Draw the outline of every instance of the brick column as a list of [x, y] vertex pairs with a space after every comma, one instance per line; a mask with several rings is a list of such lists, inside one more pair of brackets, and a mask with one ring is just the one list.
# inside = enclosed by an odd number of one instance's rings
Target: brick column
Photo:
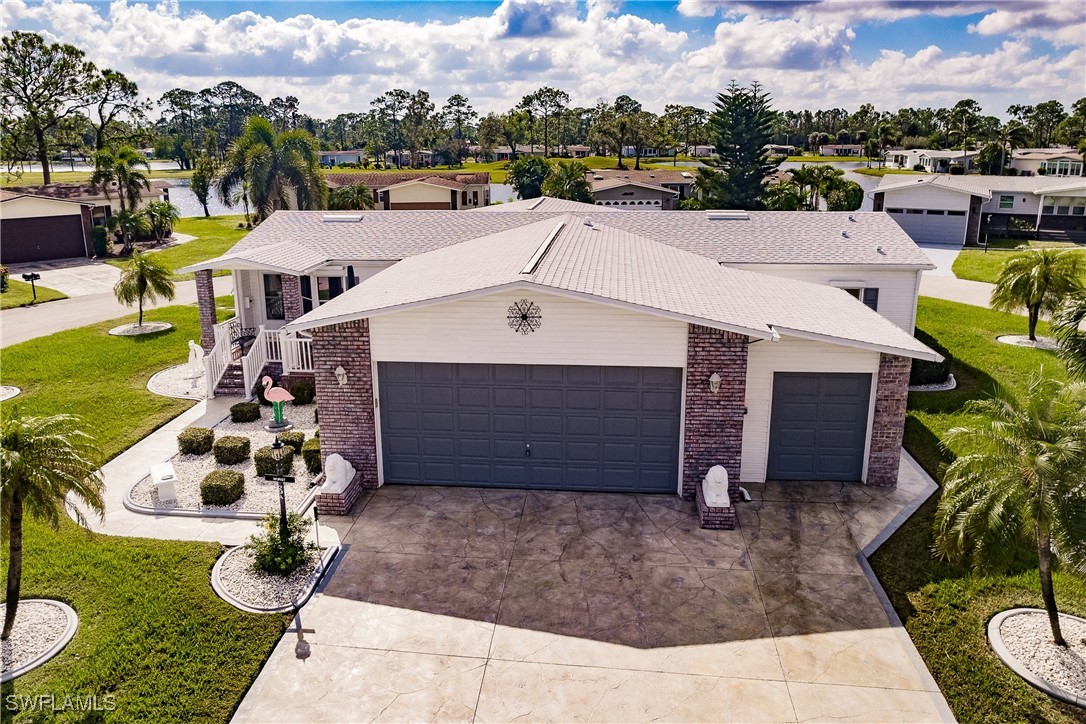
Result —
[[[748, 343], [747, 336], [696, 325], [688, 325], [688, 336], [683, 454], [682, 498], [693, 498], [697, 485], [713, 465], [723, 465], [729, 474], [729, 492], [735, 500], [738, 493], [743, 430]], [[709, 379], [714, 372], [722, 378], [720, 390], [711, 393]]]
[[[313, 333], [313, 355], [316, 401], [318, 410], [322, 461], [330, 454], [338, 453], [351, 463], [362, 476], [362, 488], [378, 488], [374, 400], [368, 320], [358, 320], [315, 329]], [[341, 386], [337, 380], [334, 371], [339, 366], [343, 367], [347, 376], [347, 383]]]
[[206, 353], [210, 353], [215, 343], [213, 327], [216, 323], [216, 312], [215, 295], [211, 270], [197, 270], [195, 274], [201, 334], [201, 339], [200, 343]]
[[880, 357], [866, 484], [874, 486], [897, 486], [906, 411], [911, 360], [907, 358], [883, 353]]
[[303, 315], [303, 309], [300, 284], [300, 278], [297, 276], [281, 274], [282, 282], [283, 305], [284, 311], [285, 323], [289, 323]]

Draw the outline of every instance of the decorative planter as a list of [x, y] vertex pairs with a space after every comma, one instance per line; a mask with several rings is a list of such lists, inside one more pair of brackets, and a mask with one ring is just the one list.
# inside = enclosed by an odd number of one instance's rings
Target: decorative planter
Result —
[[309, 600], [340, 550], [341, 546], [337, 544], [331, 547], [322, 549], [319, 564], [307, 579], [301, 591], [292, 604], [281, 606], [255, 606], [241, 600], [229, 591], [221, 578], [221, 570], [228, 557], [238, 551], [240, 547], [231, 548], [217, 560], [211, 574], [211, 580], [212, 588], [218, 596], [238, 609], [253, 613], [282, 613], [291, 612], [304, 606]]
[[78, 616], [72, 608], [63, 602], [47, 599], [24, 599], [20, 601], [20, 607], [30, 604], [39, 604], [52, 606], [61, 610], [67, 618], [67, 625], [60, 637], [44, 650], [27, 662], [11, 669], [0, 672], [0, 683], [5, 683], [39, 667], [57, 655], [69, 643], [76, 633], [79, 621]]
[[[1086, 708], [1086, 695], [1066, 690], [1036, 674], [1011, 652], [1003, 640], [1000, 627], [1007, 620], [1015, 616], [1027, 614], [1034, 615], [1039, 614], [1047, 617], [1047, 612], [1041, 609], [1027, 608], [1017, 608], [999, 612], [988, 622], [987, 633], [989, 643], [994, 652], [1008, 667], [1034, 687], [1059, 700], [1081, 707]], [[1073, 621], [1086, 624], [1086, 619], [1061, 612], [1059, 620], [1069, 622]], [[1070, 636], [1065, 636], [1069, 641]]]

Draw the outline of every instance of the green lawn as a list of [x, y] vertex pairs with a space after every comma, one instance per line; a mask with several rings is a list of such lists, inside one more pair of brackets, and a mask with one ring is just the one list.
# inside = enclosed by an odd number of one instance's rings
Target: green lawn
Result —
[[[150, 252], [164, 262], [172, 269], [176, 269], [224, 254], [249, 232], [245, 228], [237, 228], [238, 223], [244, 221], [244, 215], [229, 215], [206, 217], [184, 217], [174, 225], [175, 232], [198, 237], [194, 240], [158, 251]], [[108, 264], [122, 267], [128, 262], [125, 258], [107, 259]], [[192, 273], [174, 275], [176, 281], [190, 280], [195, 277]], [[217, 276], [225, 275], [230, 272], [222, 271], [215, 274]]]
[[[19, 176], [4, 174], [0, 175], [0, 186], [8, 187], [15, 186], [15, 187], [40, 185], [44, 182], [43, 174], [39, 171], [36, 172], [25, 172]], [[51, 175], [51, 183], [63, 183], [86, 182], [90, 180], [91, 172], [87, 170], [71, 171], [63, 170], [63, 166], [57, 165]], [[187, 179], [192, 177], [193, 170], [171, 169], [154, 169], [148, 173], [151, 179]]]
[[[32, 303], [33, 295], [31, 284], [13, 279], [8, 279], [8, 291], [0, 293], [0, 309], [6, 309], [28, 305]], [[36, 304], [68, 298], [65, 294], [53, 289], [36, 284]]]
[[[285, 616], [246, 614], [226, 604], [211, 591], [209, 573], [222, 548], [218, 544], [137, 539], [91, 534], [65, 519], [58, 531], [27, 521], [22, 596], [60, 599], [72, 605], [80, 615], [80, 627], [74, 639], [59, 656], [39, 669], [2, 686], [3, 699], [54, 694], [58, 703], [66, 696], [113, 696], [115, 709], [103, 717], [111, 721], [228, 721], [284, 630]], [[186, 340], [200, 336], [196, 307], [177, 307], [148, 311], [147, 318], [173, 322], [174, 330], [141, 338], [109, 337], [106, 333], [118, 320], [60, 333], [0, 350], [5, 382], [24, 389], [15, 402], [28, 414], [76, 413], [82, 416], [111, 458], [190, 406], [190, 402], [153, 395], [144, 388], [151, 373], [186, 360]], [[15, 721], [98, 721], [73, 710], [52, 716], [15, 715]], [[6, 561], [0, 563], [0, 575], [6, 575]]]
[[[1008, 574], [984, 577], [971, 573], [968, 567], [939, 561], [930, 555], [937, 494], [914, 514], [874, 555], [870, 562], [913, 640], [960, 722], [1082, 721], [1082, 711], [1056, 701], [1039, 692], [1007, 669], [987, 647], [985, 628], [993, 613], [1015, 606], [1041, 606], [1038, 575], [1027, 550]], [[937, 440], [950, 428], [970, 420], [962, 409], [967, 400], [979, 398], [998, 385], [1021, 395], [1028, 375], [1042, 366], [1052, 375], [1065, 376], [1065, 366], [1050, 352], [1000, 345], [994, 337], [1021, 328], [1021, 318], [973, 306], [921, 297], [916, 325], [931, 334], [954, 355], [953, 370], [959, 386], [953, 392], [910, 394], [905, 447], [938, 482], [949, 457], [939, 448]], [[1064, 611], [1086, 616], [1086, 582], [1071, 575], [1057, 574], [1055, 585], [1057, 599]], [[1042, 321], [1038, 332], [1047, 333], [1047, 325]]]
[[[797, 156], [788, 156], [785, 161], [792, 162], [822, 163], [835, 162], [867, 162], [869, 159], [864, 156], [826, 156], [814, 154], [805, 154]], [[878, 159], [870, 159], [872, 162], [876, 162]]]
[[[992, 283], [996, 281], [1007, 259], [1017, 251], [1017, 247], [1025, 242], [1021, 240], [996, 239], [991, 241], [988, 251], [973, 248], [962, 250], [955, 260], [952, 269], [957, 278]], [[1027, 242], [1031, 248], [1041, 248], [1050, 246], [1071, 247], [1076, 245], [1067, 243]]]

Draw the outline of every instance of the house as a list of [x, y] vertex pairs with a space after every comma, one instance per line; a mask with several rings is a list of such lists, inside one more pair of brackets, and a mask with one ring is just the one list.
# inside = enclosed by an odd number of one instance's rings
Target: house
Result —
[[948, 173], [951, 165], [964, 165], [966, 171], [972, 170], [978, 151], [968, 151], [964, 153], [959, 149], [938, 150], [930, 149], [910, 149], [908, 150], [899, 150], [887, 151], [887, 160], [899, 168], [908, 169], [914, 169], [919, 166], [929, 173]]
[[687, 155], [694, 158], [701, 158], [715, 155], [715, 147], [710, 145], [690, 145], [687, 150]]
[[693, 191], [694, 174], [685, 171], [649, 170], [627, 170], [600, 169], [591, 171], [587, 175], [597, 205], [669, 210], [677, 208], [680, 201], [691, 196]]
[[575, 158], [585, 158], [591, 155], [591, 147], [579, 144], [572, 144], [563, 147], [564, 151], [569, 154], [570, 157]]
[[593, 204], [545, 196], [525, 199], [490, 205], [476, 210], [482, 213], [503, 213], [528, 211], [549, 212], [576, 212], [590, 215], [599, 212], [619, 212], [625, 210], [624, 207]]
[[789, 156], [794, 154], [796, 150], [795, 146], [776, 144], [767, 144], [762, 148], [765, 150], [771, 155], [782, 156]]
[[43, 261], [75, 257], [90, 257], [94, 255], [91, 237], [93, 203], [32, 194], [9, 190], [0, 190], [0, 264]]
[[1031, 237], [1086, 241], [1086, 179], [1078, 178], [1035, 176], [924, 176], [910, 177], [884, 176], [878, 187], [868, 193], [873, 199], [873, 210], [888, 212], [916, 242], [953, 245], [978, 244], [988, 235], [1016, 236], [1019, 228], [1032, 229]]
[[1017, 171], [1019, 175], [1083, 176], [1083, 157], [1076, 150], [1068, 147], [1058, 148], [1035, 148], [1017, 149], [1013, 151], [1009, 160], [1009, 166]]
[[[529, 155], [544, 156], [544, 149], [542, 145], [538, 145], [516, 144], [516, 151], [517, 157], [524, 155]], [[496, 161], [508, 161], [513, 160], [513, 155], [512, 148], [506, 144], [495, 148], [493, 153]]]
[[425, 170], [405, 170], [392, 172], [372, 172], [357, 174], [325, 174], [325, 182], [331, 189], [363, 183], [372, 191], [376, 208], [385, 210], [456, 209], [475, 208], [490, 205], [490, 177], [488, 172], [440, 172]]
[[819, 155], [825, 156], [863, 157], [864, 153], [864, 144], [827, 144], [819, 147]]
[[361, 164], [366, 158], [364, 149], [352, 149], [354, 150], [330, 151], [321, 151], [319, 161], [321, 165], [330, 167], [347, 163]]
[[[836, 480], [887, 486], [897, 482], [911, 359], [940, 359], [912, 336], [919, 274], [933, 265], [887, 214], [794, 212], [619, 212], [599, 214], [529, 211], [504, 213], [439, 211], [330, 213], [276, 211], [227, 254], [180, 270], [195, 272], [209, 387], [216, 390], [230, 367], [242, 374], [241, 392], [266, 369], [282, 372], [285, 380], [314, 379], [323, 454], [340, 453], [360, 472], [335, 507], [347, 510], [360, 489], [389, 484], [460, 485], [572, 490], [660, 492], [690, 497], [711, 465], [726, 466], [734, 495], [741, 482]], [[211, 276], [216, 269], [233, 273], [237, 318], [217, 325]], [[235, 364], [233, 327], [260, 331]]]
[[432, 166], [433, 152], [429, 150], [420, 150], [417, 152], [418, 156], [418, 163], [414, 162], [413, 156], [410, 150], [402, 149], [398, 151], [390, 149], [383, 154], [385, 164], [391, 166], [397, 165], [397, 156], [399, 159], [399, 164], [403, 166], [410, 167], [418, 166], [423, 167]]
[[[116, 184], [111, 184], [108, 189], [101, 188], [97, 189], [88, 184], [74, 183], [55, 183], [47, 185], [16, 187], [9, 187], [8, 191], [31, 196], [52, 198], [83, 203], [91, 206], [91, 221], [94, 226], [105, 225], [109, 217], [121, 209]], [[170, 182], [161, 180], [150, 180], [150, 190], [143, 189], [140, 204], [141, 208], [151, 201], [159, 200], [169, 201]]]

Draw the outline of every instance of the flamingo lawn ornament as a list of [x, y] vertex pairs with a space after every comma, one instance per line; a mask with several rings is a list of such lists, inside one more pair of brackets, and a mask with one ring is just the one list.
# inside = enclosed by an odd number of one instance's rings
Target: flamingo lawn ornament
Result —
[[264, 376], [261, 380], [265, 399], [272, 404], [273, 416], [273, 424], [264, 427], [270, 431], [283, 431], [294, 426], [290, 423], [285, 421], [283, 417], [283, 409], [286, 402], [293, 401], [294, 397], [286, 390], [281, 387], [273, 387], [273, 379], [269, 376]]

